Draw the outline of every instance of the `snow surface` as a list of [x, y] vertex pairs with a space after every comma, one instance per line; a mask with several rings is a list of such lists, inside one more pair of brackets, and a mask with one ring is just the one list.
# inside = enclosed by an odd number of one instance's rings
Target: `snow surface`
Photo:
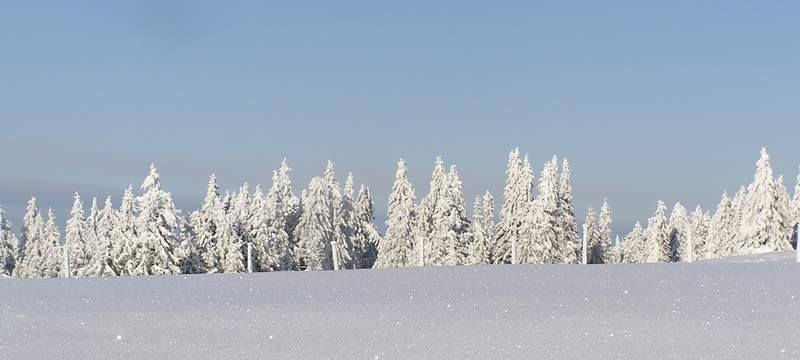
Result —
[[789, 252], [721, 261], [669, 264], [573, 265], [511, 265], [324, 272], [300, 272], [71, 279], [0, 279], [0, 352], [8, 359], [535, 359], [686, 359], [800, 359], [800, 267]]

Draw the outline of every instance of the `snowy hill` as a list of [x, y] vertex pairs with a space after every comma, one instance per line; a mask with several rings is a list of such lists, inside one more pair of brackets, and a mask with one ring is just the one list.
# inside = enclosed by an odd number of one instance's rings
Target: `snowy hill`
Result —
[[800, 328], [800, 269], [789, 252], [728, 260], [672, 264], [504, 266], [486, 266], [328, 272], [193, 275], [179, 276], [63, 279], [1, 279], [0, 352], [10, 359], [176, 359], [581, 359], [694, 359], [788, 359], [800, 357], [800, 343], [794, 339]]

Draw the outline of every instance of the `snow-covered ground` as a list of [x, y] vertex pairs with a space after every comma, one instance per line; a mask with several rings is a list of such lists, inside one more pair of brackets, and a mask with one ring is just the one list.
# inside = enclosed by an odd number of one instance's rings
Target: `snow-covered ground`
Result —
[[728, 260], [682, 264], [586, 266], [572, 265], [525, 266], [490, 266], [299, 273], [224, 274], [180, 276], [77, 279], [0, 279], [0, 353], [7, 359], [497, 359], [785, 359], [800, 358], [800, 267], [789, 252]]

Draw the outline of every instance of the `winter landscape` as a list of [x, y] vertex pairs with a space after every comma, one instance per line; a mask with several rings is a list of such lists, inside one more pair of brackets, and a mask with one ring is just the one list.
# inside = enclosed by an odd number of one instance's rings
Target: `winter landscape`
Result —
[[800, 166], [800, 113], [797, 100], [800, 4], [768, 2], [593, 2], [347, 1], [261, 2], [159, 1], [8, 2], [0, 15], [0, 359], [368, 359], [372, 360], [643, 359], [800, 359]]

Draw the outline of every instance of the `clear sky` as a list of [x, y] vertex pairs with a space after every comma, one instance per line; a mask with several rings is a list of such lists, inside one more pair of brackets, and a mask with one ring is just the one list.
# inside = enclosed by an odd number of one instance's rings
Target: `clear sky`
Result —
[[209, 173], [216, 172], [223, 187], [233, 189], [243, 182], [268, 184], [271, 172], [285, 156], [293, 168], [297, 192], [332, 159], [342, 180], [349, 170], [374, 190], [381, 220], [398, 158], [405, 158], [419, 198], [424, 195], [436, 154], [459, 166], [468, 200], [488, 188], [501, 196], [507, 152], [516, 145], [531, 155], [537, 174], [543, 162], [556, 153], [572, 160], [578, 209], [608, 197], [620, 225], [649, 217], [658, 199], [714, 208], [723, 189], [733, 192], [751, 179], [760, 146], [769, 148], [776, 173], [786, 175], [792, 188], [800, 159], [800, 5], [794, 1], [627, 1], [481, 2], [433, 1], [206, 2], [202, 1], [22, 1], [4, 3], [0, 17], [0, 200], [11, 213], [17, 230], [26, 198], [36, 194], [44, 206], [55, 206], [62, 225], [74, 190], [86, 196], [112, 194], [116, 204], [127, 183], [139, 184], [152, 161], [161, 169], [163, 183], [186, 211], [198, 207]]

